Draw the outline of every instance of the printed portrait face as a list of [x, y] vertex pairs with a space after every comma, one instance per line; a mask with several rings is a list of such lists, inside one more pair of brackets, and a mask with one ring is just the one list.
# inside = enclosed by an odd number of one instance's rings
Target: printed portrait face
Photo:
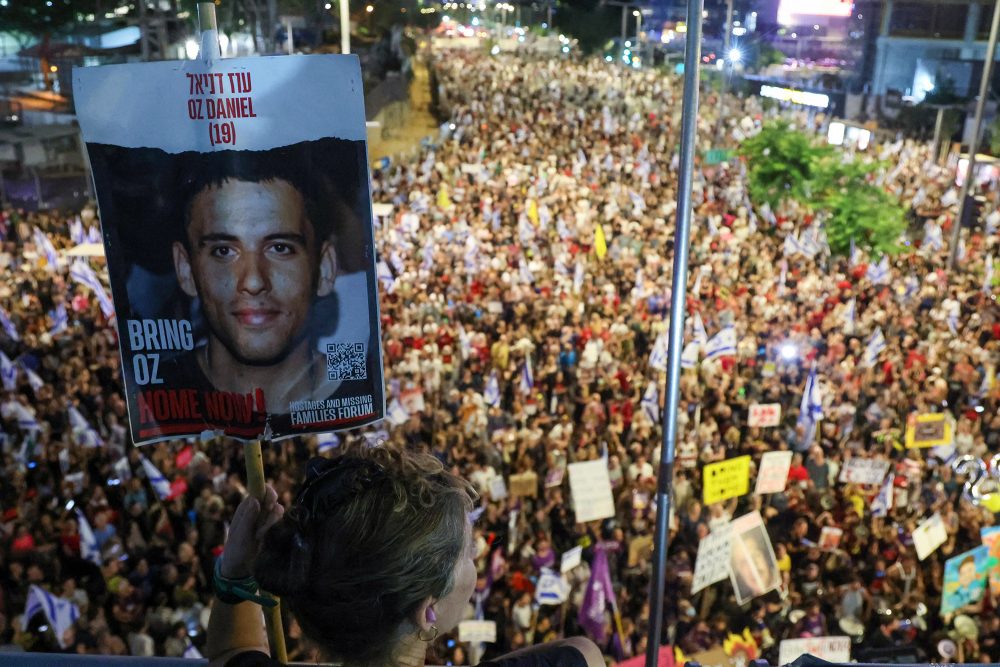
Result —
[[204, 189], [192, 199], [186, 233], [186, 243], [174, 243], [174, 263], [182, 290], [190, 296], [199, 298], [210, 335], [235, 359], [246, 365], [267, 366], [280, 362], [304, 339], [311, 306], [315, 298], [325, 296], [332, 291], [336, 273], [335, 251], [327, 239], [316, 239], [302, 195], [292, 184], [283, 180], [248, 181], [228, 180], [219, 185]]

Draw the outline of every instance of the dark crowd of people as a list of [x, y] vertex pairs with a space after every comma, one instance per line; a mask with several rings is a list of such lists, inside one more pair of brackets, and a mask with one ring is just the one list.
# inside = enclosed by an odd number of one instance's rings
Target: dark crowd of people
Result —
[[[372, 173], [373, 200], [393, 207], [376, 221], [384, 363], [392, 421], [343, 435], [428, 451], [478, 489], [482, 511], [474, 526], [479, 577], [467, 617], [496, 621], [497, 642], [477, 645], [442, 636], [432, 648], [436, 664], [467, 664], [550, 639], [584, 633], [578, 618], [596, 549], [606, 550], [615, 594], [598, 641], [609, 660], [620, 661], [645, 651], [657, 473], [660, 458], [663, 363], [676, 209], [680, 80], [656, 71], [623, 69], [600, 61], [548, 60], [452, 52], [430, 64], [453, 109], [439, 136]], [[967, 498], [948, 461], [963, 454], [987, 460], [1000, 449], [1000, 385], [993, 379], [1000, 346], [1000, 320], [989, 258], [997, 253], [997, 192], [986, 183], [983, 219], [962, 232], [959, 267], [948, 269], [949, 238], [958, 206], [952, 169], [935, 165], [926, 145], [901, 140], [872, 146], [857, 159], [888, 161], [878, 181], [907, 207], [909, 224], [902, 251], [884, 263], [861, 248], [852, 257], [789, 251], [784, 238], [808, 230], [814, 214], [792, 203], [766, 212], [748, 198], [746, 170], [739, 162], [696, 166], [687, 341], [733, 327], [736, 345], [716, 355], [705, 345], [682, 373], [663, 641], [692, 657], [748, 629], [762, 656], [776, 663], [782, 639], [849, 634], [855, 657], [908, 646], [920, 660], [938, 661], [940, 640], [950, 639], [965, 662], [1000, 662], [1000, 621], [991, 590], [953, 613], [939, 614], [946, 560], [975, 547], [996, 516]], [[0, 302], [11, 326], [0, 331], [0, 346], [16, 376], [4, 385], [0, 535], [0, 649], [122, 655], [189, 655], [202, 644], [213, 602], [211, 579], [231, 515], [244, 494], [242, 448], [222, 438], [156, 444], [141, 451], [172, 484], [168, 498], [157, 495], [128, 436], [115, 330], [91, 288], [69, 277], [71, 233], [80, 212], [3, 210]], [[734, 518], [756, 511], [762, 515], [781, 578], [780, 586], [740, 606], [728, 579], [690, 594], [699, 542]], [[784, 491], [702, 504], [704, 464], [750, 454], [754, 469], [766, 451], [794, 452]], [[605, 459], [615, 506], [615, 517], [583, 524], [576, 522], [566, 465]], [[304, 436], [265, 449], [264, 469], [283, 503], [291, 502], [309, 456], [331, 451], [328, 441]], [[732, 146], [778, 115], [811, 130], [823, 130], [824, 117], [732, 97], [723, 129]], [[944, 413], [954, 420], [954, 447], [905, 449], [906, 422], [925, 413]], [[23, 619], [32, 584], [77, 605], [80, 617], [59, 637], [41, 613]], [[569, 593], [561, 604], [538, 604], [535, 590], [546, 569], [559, 573], [562, 553], [582, 546], [583, 561], [564, 575]], [[893, 482], [863, 486], [839, 482], [844, 464], [858, 457], [887, 461]], [[915, 553], [913, 531], [934, 513], [941, 517], [948, 539], [923, 561]], [[815, 433], [800, 419], [801, 398], [814, 367], [823, 414]], [[779, 426], [749, 427], [749, 407], [761, 403], [781, 404]], [[315, 654], [291, 618], [285, 623], [290, 659], [310, 660]], [[715, 106], [708, 95], [698, 121], [699, 149], [711, 147]], [[56, 266], [46, 260], [36, 228], [61, 252]], [[842, 529], [840, 543], [819, 545], [824, 526]], [[81, 542], [81, 517], [96, 541], [97, 555]], [[102, 259], [83, 259], [100, 275]], [[885, 345], [869, 344], [879, 329]]]

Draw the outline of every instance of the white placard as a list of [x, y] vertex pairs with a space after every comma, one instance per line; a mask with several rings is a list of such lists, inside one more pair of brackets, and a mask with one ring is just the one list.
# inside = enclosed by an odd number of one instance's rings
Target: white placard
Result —
[[536, 602], [542, 605], [560, 605], [568, 599], [570, 592], [570, 586], [564, 577], [560, 574], [544, 568], [538, 580], [536, 587], [535, 596]]
[[393, 204], [389, 203], [372, 203], [372, 214], [381, 218], [386, 218], [392, 215], [394, 210]]
[[613, 517], [615, 512], [610, 480], [606, 462], [602, 458], [597, 460], [568, 464], [570, 486], [577, 522], [581, 523]]
[[754, 495], [759, 495], [784, 492], [786, 486], [793, 453], [789, 451], [772, 451], [763, 454], [758, 471]]
[[498, 475], [490, 480], [489, 490], [491, 499], [495, 501], [502, 500], [507, 498], [507, 489], [503, 477]]
[[920, 561], [924, 560], [928, 556], [947, 541], [948, 537], [946, 528], [940, 515], [936, 513], [919, 525], [912, 533], [912, 537], [917, 556]]
[[780, 424], [781, 416], [781, 403], [770, 403], [768, 404], [751, 404], [749, 410], [748, 425], [751, 427], [775, 427]]
[[839, 478], [839, 482], [875, 486], [880, 485], [888, 472], [890, 465], [888, 461], [872, 459], [856, 458], [848, 459], [842, 466]]
[[560, 571], [563, 573], [567, 573], [579, 565], [580, 565], [582, 558], [582, 546], [577, 546], [570, 549], [562, 554]]
[[808, 654], [830, 662], [846, 663], [850, 661], [851, 638], [844, 636], [834, 636], [782, 640], [779, 646], [779, 665], [787, 665], [803, 655]]
[[477, 643], [481, 642], [490, 643], [496, 643], [496, 625], [495, 621], [489, 620], [467, 620], [459, 622], [459, 641], [464, 642]]
[[727, 523], [713, 531], [703, 540], [699, 544], [691, 587], [691, 595], [695, 594], [710, 585], [729, 577], [731, 552], [731, 525]]

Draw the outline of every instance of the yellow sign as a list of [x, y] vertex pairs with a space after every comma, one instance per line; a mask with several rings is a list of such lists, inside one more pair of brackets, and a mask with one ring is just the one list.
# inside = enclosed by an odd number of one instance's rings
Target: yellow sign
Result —
[[709, 505], [749, 493], [749, 481], [751, 456], [747, 455], [711, 464], [705, 465], [703, 469], [703, 482], [704, 488], [703, 501], [705, 505]]
[[907, 425], [905, 440], [906, 448], [926, 448], [940, 446], [949, 446], [953, 444], [952, 424], [947, 415], [940, 413], [933, 414], [922, 414], [910, 419]]

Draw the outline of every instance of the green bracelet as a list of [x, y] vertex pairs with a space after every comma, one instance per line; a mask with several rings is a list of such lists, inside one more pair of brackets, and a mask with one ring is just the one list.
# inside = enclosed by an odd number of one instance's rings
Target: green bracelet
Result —
[[222, 558], [218, 557], [215, 563], [213, 578], [213, 587], [217, 598], [222, 602], [228, 604], [238, 604], [245, 601], [250, 601], [265, 607], [275, 607], [279, 601], [268, 595], [258, 595], [259, 586], [254, 577], [250, 576], [239, 579], [232, 579], [224, 577], [221, 573]]

